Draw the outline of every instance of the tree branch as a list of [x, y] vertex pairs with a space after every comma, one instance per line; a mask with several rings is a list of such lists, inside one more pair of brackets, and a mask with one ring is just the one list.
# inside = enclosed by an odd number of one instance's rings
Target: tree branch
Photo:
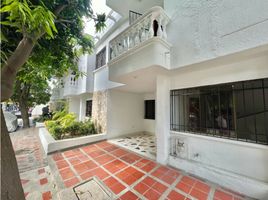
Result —
[[53, 11], [55, 12], [53, 12], [56, 17], [58, 17], [58, 15], [69, 5], [67, 4], [62, 4], [64, 5], [60, 5]]
[[59, 19], [54, 21], [56, 22], [54, 23], [63, 23], [61, 22], [66, 23], [74, 23], [76, 22], [72, 20], [71, 22], [71, 20]]

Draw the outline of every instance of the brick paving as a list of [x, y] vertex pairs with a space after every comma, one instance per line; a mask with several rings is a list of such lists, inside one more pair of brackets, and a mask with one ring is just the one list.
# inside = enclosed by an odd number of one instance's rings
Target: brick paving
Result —
[[38, 132], [38, 128], [30, 128], [28, 129], [22, 129], [18, 131], [11, 133], [10, 135], [17, 161], [20, 174], [21, 181], [26, 199], [27, 200], [42, 200], [57, 199], [56, 194], [57, 188], [52, 174], [49, 166], [48, 165], [47, 159], [39, 139]]
[[[93, 177], [97, 178], [114, 194], [113, 199], [124, 200], [146, 199], [151, 200], [163, 199], [168, 200], [186, 200], [191, 199], [196, 200], [204, 200], [208, 199], [219, 200], [234, 200], [249, 199], [242, 195], [222, 188], [212, 183], [187, 174], [182, 171], [166, 166], [162, 166], [154, 161], [136, 154], [106, 141], [56, 153], [47, 157], [44, 153], [39, 140], [38, 129], [34, 128], [21, 130], [11, 134], [12, 143], [15, 151], [20, 173], [21, 180], [25, 194], [26, 200], [41, 200], [58, 199], [57, 193], [63, 190], [70, 189], [79, 184], [84, 182]], [[68, 198], [64, 195], [62, 199]]]
[[71, 188], [80, 183], [84, 182], [92, 177], [96, 177], [111, 190], [115, 199], [122, 200], [142, 199], [155, 200], [159, 199], [172, 200], [184, 200], [193, 199], [204, 200], [208, 199], [219, 200], [234, 200], [249, 199], [242, 195], [222, 188], [212, 183], [200, 179], [173, 168], [161, 165], [152, 160], [142, 157], [108, 142], [105, 141], [57, 153], [50, 156], [50, 164], [56, 177], [57, 182], [61, 189], [66, 188]]

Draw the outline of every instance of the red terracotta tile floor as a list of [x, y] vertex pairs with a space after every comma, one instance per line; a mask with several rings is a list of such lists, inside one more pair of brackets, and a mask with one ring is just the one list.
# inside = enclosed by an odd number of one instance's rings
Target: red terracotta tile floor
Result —
[[94, 176], [104, 183], [115, 195], [117, 199], [121, 200], [125, 199], [129, 200], [142, 199], [155, 200], [159, 199], [172, 200], [184, 200], [191, 199], [204, 200], [208, 199], [221, 200], [240, 200], [245, 198], [242, 195], [216, 186], [216, 185], [188, 175], [181, 171], [170, 167], [160, 165], [154, 161], [148, 159], [116, 146], [106, 141], [105, 141], [85, 146], [52, 155], [53, 161], [57, 167], [62, 181], [66, 188], [70, 188], [89, 179]]

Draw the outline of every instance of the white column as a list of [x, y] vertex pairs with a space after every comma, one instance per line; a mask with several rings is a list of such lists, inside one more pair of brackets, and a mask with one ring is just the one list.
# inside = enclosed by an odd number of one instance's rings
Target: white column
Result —
[[157, 148], [157, 162], [161, 163], [162, 164], [167, 164], [168, 160], [169, 149], [170, 123], [170, 81], [168, 77], [161, 75], [157, 77], [156, 94], [156, 126]]
[[84, 108], [85, 110], [84, 101], [83, 103], [84, 98], [82, 97], [80, 97], [79, 106], [79, 121], [83, 121], [84, 119], [85, 113]]

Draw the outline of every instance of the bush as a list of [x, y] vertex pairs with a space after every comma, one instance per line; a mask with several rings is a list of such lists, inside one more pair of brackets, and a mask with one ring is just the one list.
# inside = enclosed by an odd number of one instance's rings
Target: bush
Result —
[[33, 123], [40, 122], [44, 122], [50, 119], [49, 116], [41, 116], [39, 117], [34, 119], [33, 122]]
[[57, 120], [63, 128], [67, 128], [69, 126], [74, 122], [75, 122], [76, 118], [75, 114], [73, 113], [69, 113], [65, 115]]
[[45, 124], [48, 129], [48, 130], [55, 139], [63, 139], [67, 133], [71, 136], [76, 136], [80, 135], [84, 136], [85, 135], [95, 134], [98, 132], [97, 131], [92, 121], [89, 120], [84, 122], [79, 122], [75, 121], [76, 117], [74, 113], [68, 113], [67, 114], [65, 110], [58, 112], [55, 113], [53, 118], [52, 119], [52, 120], [45, 121]]
[[64, 128], [63, 130], [61, 126], [56, 124], [56, 125], [51, 127], [49, 130], [50, 134], [51, 133], [54, 138], [58, 140], [58, 139], [62, 139], [64, 135]]
[[71, 134], [72, 136], [77, 135], [79, 134], [79, 130], [81, 126], [81, 122], [73, 121], [75, 122], [73, 122], [68, 126], [65, 128], [65, 131]]
[[67, 110], [65, 109], [61, 110], [63, 111], [57, 111], [53, 113], [52, 121], [53, 120], [57, 120], [63, 117], [68, 114]]

